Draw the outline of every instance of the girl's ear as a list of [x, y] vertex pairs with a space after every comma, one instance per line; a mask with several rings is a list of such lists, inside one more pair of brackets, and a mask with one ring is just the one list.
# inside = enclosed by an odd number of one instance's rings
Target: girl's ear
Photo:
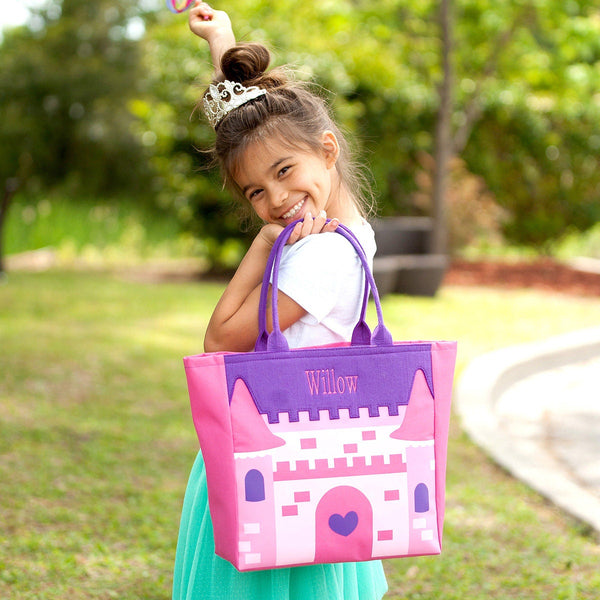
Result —
[[329, 130], [325, 130], [322, 135], [322, 144], [327, 168], [329, 169], [335, 166], [340, 152], [340, 147], [337, 138], [333, 132]]

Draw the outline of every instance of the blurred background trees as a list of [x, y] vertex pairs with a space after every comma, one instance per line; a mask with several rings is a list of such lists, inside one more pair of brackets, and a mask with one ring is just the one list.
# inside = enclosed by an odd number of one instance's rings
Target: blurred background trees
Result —
[[[25, 26], [5, 32], [0, 48], [0, 176], [3, 181], [20, 177], [25, 192], [43, 194], [59, 188], [75, 196], [130, 196], [176, 215], [184, 229], [203, 239], [211, 261], [220, 262], [225, 240], [239, 237], [239, 219], [205, 153], [214, 136], [195, 104], [210, 76], [210, 60], [204, 44], [189, 33], [185, 15], [176, 16], [167, 11], [162, 0], [96, 0], [93, 4], [67, 0], [50, 0]], [[455, 249], [480, 237], [505, 236], [511, 243], [543, 245], [573, 227], [583, 231], [600, 220], [600, 93], [600, 8], [591, 0], [454, 0], [451, 156], [446, 200], [454, 215], [450, 241]], [[431, 0], [343, 0], [297, 1], [231, 0], [226, 4], [239, 39], [261, 40], [274, 50], [275, 62], [296, 65], [301, 76], [315, 80], [334, 107], [337, 116], [373, 172], [381, 215], [429, 214], [435, 150], [435, 130], [443, 57], [438, 20], [438, 2]]]
[[50, 3], [36, 14], [35, 29], [24, 28], [6, 33], [0, 52], [0, 104], [2, 112], [2, 124], [0, 150], [0, 167], [4, 176], [15, 175], [25, 155], [31, 163], [31, 187], [44, 188], [63, 184], [90, 193], [106, 192], [117, 189], [134, 190], [143, 184], [148, 168], [139, 158], [140, 141], [131, 128], [134, 118], [127, 104], [138, 93], [140, 82], [140, 43], [128, 38], [126, 23], [131, 18], [135, 0], [118, 1], [98, 0], [92, 3], [82, 3], [75, 0], [64, 0]]

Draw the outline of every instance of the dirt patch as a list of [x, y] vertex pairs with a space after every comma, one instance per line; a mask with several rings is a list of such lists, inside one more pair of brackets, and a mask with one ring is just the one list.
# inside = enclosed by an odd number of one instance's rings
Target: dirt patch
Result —
[[558, 292], [581, 296], [600, 296], [600, 273], [588, 272], [576, 269], [566, 264], [548, 258], [527, 262], [473, 261], [469, 261], [457, 259], [453, 260], [444, 280], [444, 284], [451, 285], [474, 285], [489, 286], [509, 289], [526, 288], [531, 288], [554, 292]]

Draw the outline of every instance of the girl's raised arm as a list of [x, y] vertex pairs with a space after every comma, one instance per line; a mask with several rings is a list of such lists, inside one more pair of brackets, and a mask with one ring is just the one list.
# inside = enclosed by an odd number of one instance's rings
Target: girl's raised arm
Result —
[[189, 27], [192, 32], [208, 42], [212, 61], [214, 68], [214, 79], [223, 79], [220, 67], [221, 58], [225, 52], [236, 44], [235, 36], [234, 36], [230, 19], [226, 12], [212, 9], [207, 3], [197, 0], [189, 13]]

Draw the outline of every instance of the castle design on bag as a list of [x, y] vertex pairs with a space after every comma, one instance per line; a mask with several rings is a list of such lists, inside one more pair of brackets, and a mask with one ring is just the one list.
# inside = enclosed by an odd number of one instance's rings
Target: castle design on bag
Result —
[[[353, 360], [351, 354], [342, 359], [320, 353], [300, 367], [298, 359], [277, 361], [277, 374], [262, 369], [261, 364], [233, 354], [224, 358], [230, 404], [238, 498], [238, 542], [241, 568], [251, 569], [307, 563], [349, 561], [388, 556], [435, 554], [441, 550], [435, 499], [434, 394], [430, 345], [423, 344], [422, 350], [408, 354], [398, 370], [398, 354], [389, 354], [396, 368], [365, 369], [365, 361]], [[402, 372], [402, 378], [388, 374]]]

